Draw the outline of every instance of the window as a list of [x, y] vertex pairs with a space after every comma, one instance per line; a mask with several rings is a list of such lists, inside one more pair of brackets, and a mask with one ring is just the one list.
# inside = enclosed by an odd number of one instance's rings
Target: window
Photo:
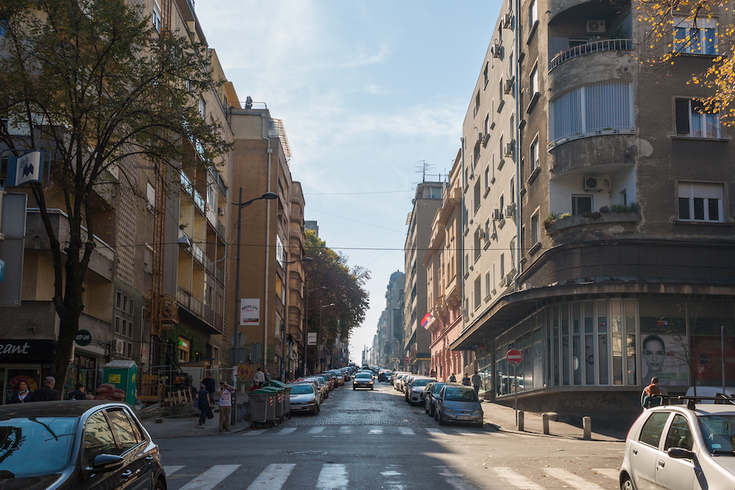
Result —
[[147, 195], [146, 193], [148, 207], [152, 210], [155, 206], [156, 193], [155, 190], [154, 186], [149, 182], [147, 182], [147, 188], [146, 186]]
[[538, 23], [538, 12], [536, 0], [532, 0], [529, 6], [529, 27], [531, 30], [537, 21]]
[[83, 444], [83, 449], [87, 467], [92, 467], [95, 457], [102, 454], [120, 455], [112, 431], [103, 412], [97, 412], [90, 417], [86, 423]]
[[108, 415], [112, 426], [118, 437], [122, 451], [122, 453], [138, 445], [139, 444], [138, 435], [134, 430], [129, 419], [122, 410], [109, 410]]
[[121, 330], [121, 318], [118, 316], [116, 316], [115, 319], [115, 329], [114, 329], [116, 334], [120, 334]]
[[476, 214], [480, 207], [481, 199], [481, 183], [479, 178], [478, 178], [475, 184], [474, 189], [474, 213]]
[[676, 414], [672, 422], [666, 437], [664, 448], [665, 452], [670, 448], [681, 448], [692, 451], [693, 446], [693, 438], [687, 421], [685, 417], [679, 414]]
[[532, 99], [539, 91], [538, 78], [538, 67], [535, 65], [531, 72], [530, 77], [530, 94]]
[[703, 105], [699, 100], [679, 98], [675, 100], [675, 109], [676, 135], [683, 136], [707, 138], [720, 138], [720, 117], [718, 113], [706, 113]]
[[153, 4], [152, 17], [152, 23], [157, 32], [161, 34], [162, 21], [161, 8], [159, 4], [158, 0], [154, 0]]
[[152, 274], [152, 270], [153, 250], [152, 246], [146, 242], [144, 250], [144, 272], [148, 274]]
[[634, 125], [632, 104], [633, 100], [631, 83], [604, 83], [587, 86], [565, 93], [551, 103], [550, 107], [551, 137], [553, 145], [576, 138], [603, 133], [632, 133]]
[[475, 289], [474, 292], [474, 307], [476, 310], [480, 306], [482, 301], [481, 294], [481, 279], [479, 276], [475, 279], [474, 284]]
[[572, 215], [579, 215], [583, 213], [592, 213], [592, 196], [588, 195], [582, 195], [580, 196], [572, 196]]
[[505, 274], [504, 257], [504, 253], [500, 253], [499, 264], [499, 271], [501, 279], [501, 280], [504, 278]]
[[723, 184], [696, 183], [678, 182], [678, 215], [680, 221], [723, 222], [724, 218], [723, 199]]
[[490, 296], [492, 289], [491, 276], [489, 271], [485, 273], [485, 294], [486, 296]]
[[487, 114], [484, 123], [484, 133], [486, 138], [489, 133], [490, 129], [490, 116], [491, 115]]
[[479, 227], [474, 234], [474, 259], [475, 263], [480, 258], [481, 246], [481, 238], [480, 238], [482, 231]]
[[652, 414], [644, 424], [639, 437], [639, 441], [643, 443], [658, 448], [660, 439], [665, 424], [669, 417], [670, 413], [668, 412], [657, 412]]
[[484, 185], [486, 190], [489, 189], [490, 185], [490, 179], [489, 175], [490, 171], [490, 167], [489, 166], [485, 168], [484, 175]]
[[198, 107], [200, 115], [202, 118], [206, 118], [206, 103], [202, 97], [200, 97]]
[[483, 74], [484, 80], [484, 87], [486, 87], [488, 83], [489, 79], [489, 62], [486, 62]]
[[480, 92], [478, 89], [478, 91], [475, 98], [475, 103], [474, 114], [476, 115], [479, 110], [480, 104]]
[[535, 139], [530, 146], [530, 157], [531, 171], [532, 171], [540, 167], [539, 146], [539, 139], [537, 135]]
[[674, 18], [674, 52], [680, 53], [714, 55], [718, 54], [717, 38], [718, 36], [718, 23], [717, 19], [711, 18], [698, 18], [694, 21], [686, 18]]

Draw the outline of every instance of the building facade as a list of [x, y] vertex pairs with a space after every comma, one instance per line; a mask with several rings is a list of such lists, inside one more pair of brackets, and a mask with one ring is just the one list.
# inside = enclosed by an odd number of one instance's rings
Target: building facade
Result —
[[[708, 95], [706, 87], [687, 83], [693, 73], [702, 72], [723, 49], [716, 33], [733, 22], [731, 9], [719, 9], [696, 25], [675, 15], [663, 47], [650, 51], [647, 25], [640, 22], [633, 2], [525, 0], [504, 3], [464, 124], [465, 174], [493, 172], [499, 150], [509, 166], [499, 177], [502, 200], [495, 190], [471, 192], [472, 178], [464, 193], [469, 216], [465, 245], [476, 252], [481, 223], [491, 219], [489, 261], [479, 252], [480, 271], [471, 271], [465, 283], [468, 324], [451, 348], [465, 351], [484, 344], [485, 352], [478, 351], [478, 366], [493, 376], [491, 389], [501, 402], [519, 391], [519, 407], [535, 411], [555, 411], [572, 420], [592, 412], [608, 415], [599, 420], [624, 427], [640, 410], [639, 393], [655, 374], [670, 394], [683, 393], [690, 384], [732, 384], [735, 371], [735, 301], [733, 212], [733, 149], [728, 130], [720, 124], [719, 115], [706, 112], [696, 98]], [[668, 48], [681, 53], [667, 66], [640, 63]], [[511, 347], [524, 353], [516, 378], [505, 357]], [[482, 124], [488, 115], [501, 114], [504, 125]], [[479, 274], [498, 273], [486, 288]], [[724, 374], [720, 369], [722, 332], [725, 338]], [[692, 45], [683, 44], [687, 32], [702, 40]], [[493, 232], [504, 219], [508, 232]], [[502, 109], [492, 102], [501, 96], [505, 101]]]

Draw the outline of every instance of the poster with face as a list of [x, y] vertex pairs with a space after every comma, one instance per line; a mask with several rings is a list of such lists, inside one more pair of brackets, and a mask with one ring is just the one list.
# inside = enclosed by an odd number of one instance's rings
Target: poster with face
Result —
[[686, 343], [685, 337], [674, 335], [665, 335], [652, 334], [644, 335], [641, 343], [642, 353], [642, 367], [643, 375], [641, 381], [643, 385], [649, 384], [652, 377], [658, 377], [662, 387], [671, 386], [688, 386], [689, 382], [687, 358], [685, 349]]

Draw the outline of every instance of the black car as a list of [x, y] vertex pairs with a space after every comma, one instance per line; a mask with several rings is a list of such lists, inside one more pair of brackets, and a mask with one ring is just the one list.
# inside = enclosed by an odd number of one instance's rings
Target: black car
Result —
[[103, 401], [54, 401], [7, 405], [0, 408], [0, 488], [46, 489], [147, 489], [164, 490], [166, 486], [165, 473], [161, 464], [159, 449], [130, 408], [126, 404]]

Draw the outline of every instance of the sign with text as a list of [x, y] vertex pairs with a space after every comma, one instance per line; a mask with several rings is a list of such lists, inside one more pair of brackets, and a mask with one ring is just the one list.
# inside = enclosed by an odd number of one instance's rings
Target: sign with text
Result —
[[506, 357], [509, 364], [513, 365], [517, 365], [521, 363], [523, 359], [523, 356], [520, 350], [514, 349], [510, 349], [507, 353]]
[[317, 345], [317, 333], [315, 332], [309, 332], [307, 335], [307, 345]]
[[0, 339], [0, 363], [10, 363], [14, 362], [21, 363], [50, 362], [53, 360], [53, 340], [46, 340]]
[[89, 346], [92, 341], [92, 336], [90, 332], [86, 330], [79, 330], [75, 337], [75, 343], [80, 346]]
[[259, 297], [254, 299], [241, 299], [240, 312], [240, 326], [259, 326], [259, 319], [260, 301]]

